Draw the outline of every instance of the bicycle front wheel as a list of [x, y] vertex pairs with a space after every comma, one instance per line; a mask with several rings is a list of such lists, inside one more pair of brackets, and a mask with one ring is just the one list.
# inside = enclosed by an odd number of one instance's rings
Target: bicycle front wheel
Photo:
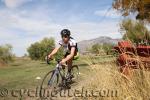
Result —
[[51, 70], [53, 71], [48, 72], [44, 77], [41, 84], [40, 89], [40, 96], [42, 97], [46, 94], [44, 94], [46, 90], [48, 92], [52, 91], [57, 88], [59, 83], [60, 83], [60, 78], [58, 72], [57, 74], [55, 70]]

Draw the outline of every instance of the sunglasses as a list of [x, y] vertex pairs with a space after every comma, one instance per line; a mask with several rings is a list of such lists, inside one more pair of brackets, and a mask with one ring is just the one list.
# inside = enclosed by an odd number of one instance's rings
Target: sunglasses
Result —
[[66, 35], [65, 35], [63, 36], [61, 37], [63, 38], [70, 38]]

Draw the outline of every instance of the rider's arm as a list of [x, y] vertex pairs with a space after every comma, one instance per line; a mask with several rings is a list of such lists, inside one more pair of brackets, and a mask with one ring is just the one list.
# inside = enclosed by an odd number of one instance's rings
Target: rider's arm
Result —
[[51, 57], [57, 53], [61, 46], [57, 47], [49, 54], [49, 57]]
[[73, 47], [71, 48], [71, 52], [64, 60], [63, 58], [64, 62], [65, 62], [73, 58], [75, 51], [75, 47]]

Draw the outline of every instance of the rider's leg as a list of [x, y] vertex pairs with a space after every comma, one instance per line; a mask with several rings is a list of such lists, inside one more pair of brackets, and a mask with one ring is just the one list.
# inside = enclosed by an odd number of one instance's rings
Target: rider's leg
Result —
[[67, 61], [68, 70], [68, 73], [71, 73], [72, 66], [73, 60], [73, 58]]

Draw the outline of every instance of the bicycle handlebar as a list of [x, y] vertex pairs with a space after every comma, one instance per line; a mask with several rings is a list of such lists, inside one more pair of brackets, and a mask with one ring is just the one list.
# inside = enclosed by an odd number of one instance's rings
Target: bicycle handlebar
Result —
[[[50, 64], [50, 61], [54, 59], [49, 59], [47, 55], [46, 63], [47, 61], [47, 64]], [[60, 59], [56, 59], [56, 62], [59, 63], [60, 63], [61, 60]]]

